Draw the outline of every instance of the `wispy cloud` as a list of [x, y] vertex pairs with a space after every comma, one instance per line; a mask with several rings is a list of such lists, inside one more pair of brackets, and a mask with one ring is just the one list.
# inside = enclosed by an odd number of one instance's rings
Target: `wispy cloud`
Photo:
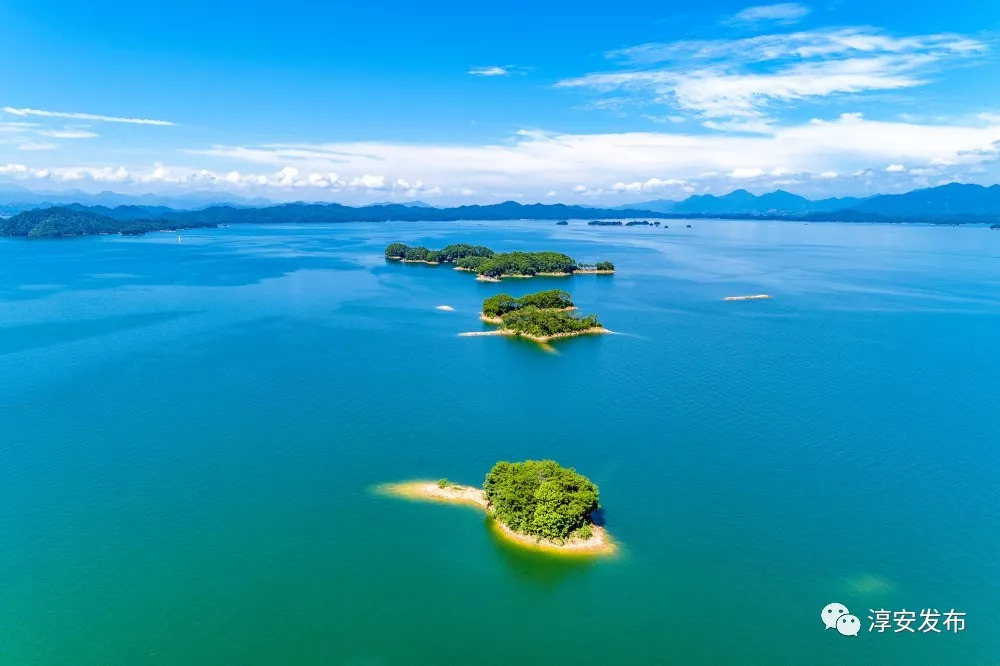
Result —
[[84, 139], [95, 138], [100, 135], [91, 131], [72, 129], [63, 129], [61, 130], [37, 130], [35, 133], [41, 136], [63, 139]]
[[28, 117], [33, 116], [106, 122], [163, 126], [172, 126], [175, 124], [170, 121], [150, 119], [121, 117], [86, 113], [53, 111], [24, 108], [2, 107], [5, 113], [20, 117]]
[[557, 87], [586, 89], [601, 93], [630, 94], [639, 104], [660, 104], [708, 118], [749, 118], [763, 116], [767, 108], [777, 103], [813, 100], [840, 94], [904, 89], [924, 85], [943, 62], [984, 53], [986, 44], [968, 37], [948, 33], [897, 37], [872, 28], [844, 28], [769, 35], [729, 40], [693, 40], [646, 44], [607, 53], [608, 59], [619, 61], [626, 70], [598, 73], [558, 81]]
[[0, 133], [22, 133], [26, 131], [29, 131], [33, 128], [37, 127], [37, 123], [23, 122], [0, 122]]
[[511, 73], [510, 66], [485, 66], [481, 67], [472, 67], [468, 70], [468, 74], [475, 76], [493, 77], [496, 76], [507, 76]]
[[796, 23], [810, 13], [810, 8], [799, 3], [781, 3], [775, 4], [749, 7], [739, 12], [726, 20], [726, 24], [735, 25], [745, 24], [750, 25], [765, 23], [776, 23], [780, 25], [790, 25]]
[[25, 141], [17, 146], [18, 150], [25, 151], [41, 151], [52, 150], [58, 148], [58, 144], [47, 142], [43, 142]]

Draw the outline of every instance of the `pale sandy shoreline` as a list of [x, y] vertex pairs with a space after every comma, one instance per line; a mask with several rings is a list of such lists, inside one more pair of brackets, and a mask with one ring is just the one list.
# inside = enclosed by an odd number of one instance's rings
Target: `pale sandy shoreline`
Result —
[[[573, 538], [561, 544], [516, 532], [497, 520], [490, 521], [497, 535], [512, 543], [525, 548], [561, 555], [574, 556], [607, 556], [616, 552], [617, 547], [605, 529], [596, 525], [591, 526], [592, 536], [588, 539]], [[481, 489], [470, 486], [450, 485], [440, 488], [436, 482], [428, 481], [409, 481], [405, 482], [381, 484], [374, 489], [380, 494], [416, 501], [427, 501], [475, 506], [489, 514], [489, 506]]]
[[537, 336], [508, 329], [501, 328], [490, 331], [477, 331], [458, 333], [459, 337], [503, 336], [514, 337], [522, 337], [540, 343], [547, 343], [552, 340], [587, 335], [593, 335], [610, 334], [614, 332], [603, 327], [593, 327], [583, 330], [560, 333], [547, 336]]

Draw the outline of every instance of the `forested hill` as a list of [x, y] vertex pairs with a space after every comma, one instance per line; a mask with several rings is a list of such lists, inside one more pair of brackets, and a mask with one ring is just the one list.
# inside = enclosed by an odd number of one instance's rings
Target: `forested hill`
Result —
[[53, 207], [49, 208], [25, 211], [8, 218], [0, 218], [0, 236], [45, 237], [55, 237], [109, 234], [140, 235], [150, 231], [210, 226], [216, 225], [202, 223], [196, 220], [138, 219], [117, 219], [88, 210], [82, 210], [69, 207]]
[[448, 208], [414, 207], [396, 204], [350, 207], [337, 204], [288, 204], [259, 208], [243, 208], [227, 206], [215, 206], [195, 211], [178, 211], [150, 206], [90, 207], [78, 205], [31, 210], [0, 220], [0, 236], [58, 237], [108, 233], [141, 234], [149, 231], [217, 226], [221, 224], [376, 222], [391, 220], [420, 221], [492, 220], [521, 219], [543, 220], [660, 217], [661, 214], [635, 210], [611, 210], [559, 204], [549, 205], [538, 204], [524, 205], [512, 202], [502, 204]]

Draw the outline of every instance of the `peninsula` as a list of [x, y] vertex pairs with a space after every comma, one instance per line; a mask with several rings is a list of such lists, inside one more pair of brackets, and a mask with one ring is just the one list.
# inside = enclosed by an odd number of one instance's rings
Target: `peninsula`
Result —
[[522, 462], [498, 461], [487, 475], [482, 488], [456, 484], [444, 479], [437, 481], [416, 481], [384, 484], [376, 488], [380, 493], [412, 500], [463, 504], [480, 508], [492, 519], [496, 534], [516, 545], [545, 552], [569, 555], [611, 555], [617, 548], [604, 528], [594, 523], [593, 514], [599, 507], [598, 487], [586, 477], [551, 460], [527, 460]]
[[386, 246], [385, 257], [390, 260], [435, 265], [446, 263], [453, 264], [456, 270], [475, 272], [480, 280], [494, 281], [507, 277], [564, 276], [575, 274], [613, 274], [616, 268], [611, 261], [604, 261], [591, 265], [579, 263], [566, 254], [548, 251], [538, 252], [525, 252], [521, 251], [498, 253], [487, 247], [464, 244], [453, 244], [438, 250], [432, 250], [422, 246], [413, 247], [397, 242]]

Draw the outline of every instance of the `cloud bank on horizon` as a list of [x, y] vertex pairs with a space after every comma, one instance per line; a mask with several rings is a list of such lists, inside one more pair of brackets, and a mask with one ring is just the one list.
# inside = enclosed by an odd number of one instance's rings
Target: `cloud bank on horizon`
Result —
[[[169, 114], [97, 113], [67, 95], [63, 106], [36, 109], [29, 91], [1, 100], [0, 182], [40, 191], [70, 189], [166, 193], [207, 190], [284, 200], [326, 200], [352, 203], [419, 198], [444, 203], [490, 202], [505, 199], [609, 204], [746, 188], [759, 192], [781, 188], [813, 196], [899, 191], [956, 181], [989, 183], [1000, 180], [1000, 100], [982, 87], [995, 69], [993, 41], [980, 34], [896, 30], [868, 25], [801, 24], [828, 18], [805, 4], [782, 3], [747, 7], [705, 19], [706, 37], [648, 41], [606, 49], [594, 59], [588, 45], [560, 63], [561, 75], [544, 61], [525, 65], [468, 65], [459, 49], [451, 54], [454, 72], [478, 87], [425, 93], [442, 104], [470, 106], [470, 128], [486, 112], [493, 128], [480, 135], [463, 128], [461, 141], [431, 127], [400, 139], [394, 125], [381, 138], [368, 131], [352, 138], [350, 124], [302, 134], [260, 116], [248, 127], [208, 124], [181, 110], [181, 118]], [[478, 109], [476, 94], [526, 102], [519, 113], [506, 115], [503, 104]], [[539, 121], [523, 117], [534, 95], [539, 101]], [[560, 120], [586, 128], [560, 131]], [[442, 80], [454, 75], [437, 65]]]

